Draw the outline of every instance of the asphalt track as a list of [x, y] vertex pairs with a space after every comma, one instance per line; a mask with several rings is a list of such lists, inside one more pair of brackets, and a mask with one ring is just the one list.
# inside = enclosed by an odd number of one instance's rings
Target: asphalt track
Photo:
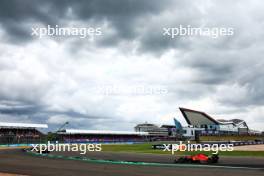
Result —
[[[174, 175], [191, 176], [189, 175], [204, 176], [208, 176], [212, 175], [217, 176], [223, 175], [228, 176], [264, 176], [264, 158], [221, 158], [220, 163], [221, 165], [226, 164], [226, 165], [230, 164], [238, 166], [246, 166], [249, 168], [230, 168], [226, 167], [218, 168], [210, 168], [206, 167], [202, 168], [192, 167], [192, 164], [188, 167], [183, 167], [179, 166], [175, 167], [143, 166], [137, 165], [127, 165], [95, 163], [83, 162], [84, 161], [68, 160], [36, 156], [32, 156], [20, 150], [0, 150], [0, 173], [10, 173], [28, 175], [54, 175], [66, 176], [71, 175], [112, 176], [156, 176], [165, 175], [167, 176]], [[165, 155], [135, 154], [128, 153], [94, 152], [86, 153], [86, 157], [97, 159], [104, 159], [134, 161], [136, 161], [170, 163], [173, 156]], [[71, 152], [69, 153], [52, 153], [56, 155], [62, 155], [75, 156], [79, 154]]]
[[[84, 155], [77, 152], [52, 152], [53, 155], [74, 156], [86, 157], [88, 158], [95, 159], [121, 161], [141, 162], [162, 163], [169, 164], [173, 163], [175, 159], [175, 155], [165, 154], [154, 154], [123, 152], [88, 152]], [[215, 164], [213, 165], [222, 166], [242, 167], [259, 168], [264, 168], [264, 158], [258, 157], [224, 157], [220, 156], [219, 164]]]

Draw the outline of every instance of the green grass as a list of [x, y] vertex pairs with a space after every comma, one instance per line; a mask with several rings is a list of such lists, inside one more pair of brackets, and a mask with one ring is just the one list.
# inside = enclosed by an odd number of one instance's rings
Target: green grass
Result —
[[[141, 153], [160, 154], [171, 154], [171, 152], [159, 150], [156, 150], [152, 149], [152, 147], [153, 143], [145, 143], [143, 144], [133, 144], [129, 145], [125, 144], [107, 145], [103, 145], [102, 147], [102, 151], [121, 152], [126, 152]], [[260, 157], [264, 157], [264, 151], [222, 151], [224, 152], [219, 152], [219, 155], [224, 156], [245, 156]], [[186, 155], [200, 153], [202, 153], [198, 151], [194, 151], [196, 152], [175, 152], [175, 155]], [[213, 153], [211, 152], [201, 152], [209, 155]]]

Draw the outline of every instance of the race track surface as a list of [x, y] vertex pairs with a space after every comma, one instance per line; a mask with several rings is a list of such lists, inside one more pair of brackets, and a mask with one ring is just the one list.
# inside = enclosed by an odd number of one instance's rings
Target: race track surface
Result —
[[[166, 154], [150, 154], [140, 153], [118, 152], [88, 152], [84, 155], [77, 152], [53, 152], [51, 153], [55, 155], [72, 156], [78, 156], [90, 158], [94, 159], [113, 160], [129, 161], [136, 162], [145, 162], [164, 163], [169, 164], [174, 162], [175, 158], [175, 156], [174, 155]], [[241, 167], [263, 168], [264, 168], [264, 158], [258, 157], [224, 157], [220, 156], [219, 163], [214, 165], [224, 166]]]
[[[217, 168], [195, 168], [167, 167], [145, 166], [126, 165], [106, 164], [87, 163], [87, 162], [71, 160], [55, 159], [48, 158], [39, 156], [32, 156], [20, 150], [0, 150], [0, 173], [10, 173], [28, 175], [35, 175], [68, 176], [72, 175], [99, 176], [157, 176], [164, 175], [168, 176], [173, 175], [173, 176], [177, 175], [186, 176], [194, 175], [199, 176], [212, 176], [210, 175], [218, 176], [222, 175], [229, 176], [247, 176], [251, 175], [258, 176], [263, 176], [264, 172], [262, 169], [239, 169]], [[117, 156], [113, 153], [90, 153], [86, 156], [97, 155], [93, 157], [99, 157], [100, 155], [105, 158], [110, 157], [117, 157], [121, 160], [119, 157], [124, 157], [124, 159], [132, 159], [135, 154], [119, 153]], [[149, 155], [145, 154], [141, 155], [136, 155], [136, 157], [140, 157], [144, 160], [148, 160], [154, 158], [151, 160], [156, 160], [156, 157], [162, 158], [165, 162], [167, 156], [155, 155]], [[74, 155], [77, 153], [68, 153], [68, 155]]]

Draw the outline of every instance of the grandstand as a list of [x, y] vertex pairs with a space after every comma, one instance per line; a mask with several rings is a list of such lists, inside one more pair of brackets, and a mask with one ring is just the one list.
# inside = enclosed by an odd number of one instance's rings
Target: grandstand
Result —
[[262, 132], [250, 129], [245, 121], [241, 119], [233, 119], [229, 120], [221, 119], [216, 119], [212, 117], [204, 112], [185, 108], [179, 108], [185, 119], [189, 126], [184, 127], [183, 128], [179, 121], [175, 119], [175, 125], [177, 133], [188, 139], [203, 140], [222, 140], [226, 139], [233, 140], [245, 139], [252, 140], [263, 140]]
[[246, 134], [250, 131], [245, 121], [240, 119], [225, 120], [221, 119], [222, 120], [217, 120], [213, 118], [207, 114], [203, 112], [184, 108], [179, 108], [182, 113], [185, 119], [189, 125], [196, 128], [200, 130], [202, 134]]
[[38, 130], [41, 128], [48, 128], [48, 125], [46, 124], [39, 124], [19, 123], [14, 123], [0, 122], [0, 143], [1, 145], [18, 144], [23, 144], [38, 143], [43, 137], [43, 133]]
[[142, 123], [144, 124], [139, 124], [134, 127], [134, 128], [136, 132], [147, 132], [150, 136], [163, 137], [167, 137], [169, 133], [169, 127], [165, 126], [159, 127], [157, 125], [148, 123]]
[[142, 142], [148, 139], [148, 133], [144, 132], [140, 132], [120, 131], [116, 131], [96, 130], [85, 130], [69, 129], [65, 129], [57, 132], [57, 136], [58, 135], [60, 140], [66, 142], [90, 143], [121, 143], [138, 142]]

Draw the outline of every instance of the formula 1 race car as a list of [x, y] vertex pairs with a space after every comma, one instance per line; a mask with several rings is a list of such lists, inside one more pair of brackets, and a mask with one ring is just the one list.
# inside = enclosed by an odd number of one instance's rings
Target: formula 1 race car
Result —
[[190, 155], [181, 157], [177, 159], [175, 159], [174, 163], [199, 163], [208, 164], [217, 163], [219, 159], [218, 154], [212, 154], [212, 155], [210, 158], [208, 155], [202, 154], [196, 154], [194, 155]]

